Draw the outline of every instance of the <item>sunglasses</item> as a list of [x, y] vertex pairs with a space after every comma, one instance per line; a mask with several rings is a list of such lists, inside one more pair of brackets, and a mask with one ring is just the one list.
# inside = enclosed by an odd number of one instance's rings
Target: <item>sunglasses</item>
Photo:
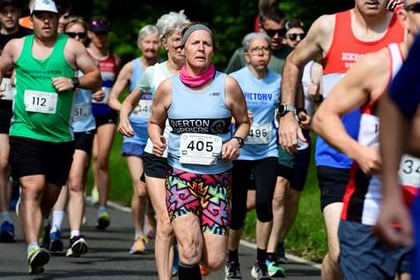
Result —
[[305, 36], [305, 33], [292, 33], [287, 35], [286, 34], [287, 39], [291, 40], [292, 41], [296, 41], [299, 37], [301, 41]]
[[66, 32], [65, 35], [66, 33], [69, 37], [73, 38], [80, 37], [78, 38], [82, 39], [86, 38], [87, 34], [86, 32]]
[[284, 28], [280, 29], [264, 29], [264, 30], [269, 37], [273, 37], [277, 34], [280, 37], [284, 37], [285, 33], [286, 35], [287, 30]]
[[410, 11], [414, 13], [420, 13], [420, 2], [418, 2], [405, 6], [405, 10], [407, 11]]

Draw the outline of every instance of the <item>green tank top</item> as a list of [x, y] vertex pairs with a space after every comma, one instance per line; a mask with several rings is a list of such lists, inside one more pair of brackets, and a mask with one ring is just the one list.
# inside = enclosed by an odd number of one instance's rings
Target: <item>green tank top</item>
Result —
[[64, 55], [64, 47], [68, 39], [66, 35], [60, 34], [49, 57], [41, 60], [37, 59], [32, 56], [32, 48], [34, 40], [34, 35], [25, 36], [22, 52], [17, 60], [15, 69], [16, 85], [16, 93], [13, 105], [13, 116], [10, 131], [10, 135], [24, 137], [43, 141], [54, 142], [67, 142], [73, 140], [73, 134], [70, 126], [74, 96], [72, 90], [57, 93], [52, 84], [52, 78], [57, 77], [65, 77], [72, 78], [75, 74], [75, 69], [69, 65]]

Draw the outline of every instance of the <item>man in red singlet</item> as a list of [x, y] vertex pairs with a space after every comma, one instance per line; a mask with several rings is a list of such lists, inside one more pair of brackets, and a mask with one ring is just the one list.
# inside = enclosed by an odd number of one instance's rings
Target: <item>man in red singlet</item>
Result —
[[[311, 60], [321, 57], [324, 70], [324, 75], [329, 74], [345, 73], [349, 67], [353, 64], [365, 53], [376, 51], [386, 46], [390, 43], [403, 40], [404, 32], [395, 15], [386, 10], [386, 0], [355, 0], [355, 7], [346, 11], [331, 15], [323, 15], [313, 23], [306, 36], [288, 57], [284, 69], [281, 88], [282, 96], [281, 104], [286, 106], [281, 106], [281, 119], [279, 129], [279, 141], [285, 151], [295, 152], [297, 147], [297, 138], [306, 141], [295, 117], [296, 110], [294, 106], [297, 93], [299, 89], [299, 82], [303, 68]], [[328, 242], [328, 252], [322, 263], [322, 279], [341, 279], [337, 264], [339, 250], [337, 233], [340, 214], [343, 206], [342, 200], [345, 188], [349, 178], [349, 173], [352, 163], [351, 159], [335, 150], [319, 137], [316, 146], [316, 152], [315, 156], [321, 193], [321, 205], [327, 230]], [[360, 112], [355, 111], [343, 120], [346, 129], [353, 138], [357, 137]], [[324, 84], [324, 89], [329, 86]]]
[[[392, 43], [380, 51], [365, 55], [354, 65], [331, 91], [328, 97], [321, 105], [314, 117], [313, 124], [314, 130], [336, 149], [344, 153], [354, 160], [343, 200], [344, 204], [338, 232], [339, 245], [340, 249], [339, 262], [340, 271], [345, 279], [395, 279], [396, 274], [400, 274], [400, 279], [409, 279], [411, 256], [411, 249], [403, 246], [392, 248], [381, 243], [379, 239], [373, 234], [373, 229], [381, 209], [383, 184], [379, 174], [382, 168], [382, 160], [379, 154], [379, 118], [377, 114], [378, 102], [386, 91], [392, 79], [399, 69], [420, 27], [420, 12], [415, 8], [420, 4], [420, 0], [406, 0], [405, 8], [398, 11], [398, 16], [407, 33], [405, 41], [400, 43]], [[405, 154], [400, 164], [399, 179], [408, 207], [417, 193], [420, 185], [420, 174], [414, 171], [420, 164], [420, 160]], [[358, 108], [361, 112], [360, 124], [357, 140], [350, 136], [342, 122], [341, 116]]]

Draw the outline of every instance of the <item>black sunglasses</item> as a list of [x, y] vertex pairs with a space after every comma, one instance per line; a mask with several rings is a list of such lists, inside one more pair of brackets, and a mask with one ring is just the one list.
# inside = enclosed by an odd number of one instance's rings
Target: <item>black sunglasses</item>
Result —
[[285, 36], [287, 37], [287, 38], [292, 41], [296, 41], [299, 36], [300, 40], [301, 40], [305, 37], [305, 33], [292, 33]]
[[284, 28], [280, 29], [264, 29], [264, 30], [269, 37], [274, 37], [276, 34], [281, 37], [284, 37], [285, 33], [286, 35], [287, 30]]
[[407, 11], [410, 11], [414, 13], [420, 13], [420, 2], [418, 2], [405, 6], [405, 10]]
[[66, 32], [65, 35], [66, 33], [69, 37], [73, 38], [80, 37], [78, 38], [82, 39], [86, 38], [87, 34], [86, 32]]

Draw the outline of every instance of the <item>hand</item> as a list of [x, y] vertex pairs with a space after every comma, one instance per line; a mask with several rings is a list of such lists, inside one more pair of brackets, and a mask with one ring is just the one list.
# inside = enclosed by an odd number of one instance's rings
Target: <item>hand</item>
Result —
[[100, 89], [92, 93], [92, 97], [95, 101], [99, 102], [103, 100], [105, 96], [105, 95], [102, 89]]
[[159, 156], [157, 157], [162, 157], [166, 149], [166, 138], [162, 135], [157, 139], [152, 140], [153, 146], [153, 151], [154, 155]]
[[294, 113], [290, 112], [280, 118], [279, 123], [279, 143], [282, 147], [285, 152], [293, 153], [297, 152], [297, 137], [303, 142], [307, 142], [298, 123], [295, 117]]
[[73, 84], [70, 78], [64, 77], [55, 77], [57, 78], [52, 78], [52, 84], [54, 88], [55, 88], [57, 92], [61, 92], [69, 90], [73, 90]]
[[233, 138], [223, 144], [221, 153], [222, 157], [222, 160], [235, 160], [239, 157], [240, 153], [240, 147], [239, 142], [235, 139]]
[[[389, 196], [382, 201], [381, 209], [375, 226], [373, 232], [378, 238], [380, 240], [388, 246], [399, 246], [403, 245], [411, 247], [414, 243], [413, 237], [414, 235], [412, 222], [409, 211], [404, 203], [401, 195], [396, 195], [394, 196]], [[394, 225], [398, 224], [401, 228], [396, 229]], [[399, 188], [401, 186], [394, 186]]]
[[120, 118], [120, 122], [118, 127], [118, 131], [123, 135], [129, 137], [134, 137], [135, 135], [135, 133], [128, 119], [124, 119]]
[[379, 147], [368, 147], [362, 146], [360, 152], [358, 152], [358, 156], [355, 159], [357, 162], [359, 166], [365, 174], [373, 175], [378, 174], [381, 170], [382, 165], [380, 156], [379, 151]]
[[307, 130], [311, 129], [310, 128], [311, 118], [306, 112], [302, 111], [301, 110], [298, 114], [299, 123], [301, 128]]

